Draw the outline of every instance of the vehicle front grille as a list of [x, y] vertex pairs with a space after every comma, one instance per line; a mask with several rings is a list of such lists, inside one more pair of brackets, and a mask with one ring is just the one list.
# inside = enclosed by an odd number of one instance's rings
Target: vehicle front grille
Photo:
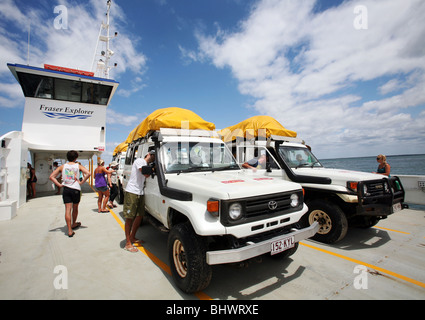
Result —
[[[262, 215], [272, 214], [278, 211], [282, 211], [286, 210], [291, 209], [290, 201], [290, 194], [274, 194], [272, 195], [268, 195], [263, 197], [259, 197], [252, 199], [246, 200], [246, 218], [261, 216]], [[276, 202], [276, 209], [271, 209], [269, 205], [270, 202]], [[271, 206], [272, 208], [275, 206]]]
[[[278, 193], [246, 198], [227, 200], [223, 200], [221, 203], [220, 218], [223, 225], [228, 226], [238, 225], [270, 218], [283, 216], [302, 209], [304, 200], [302, 191], [298, 191], [296, 192]], [[243, 216], [239, 219], [235, 221], [230, 218], [229, 213], [229, 206], [234, 203], [240, 203], [243, 208]], [[295, 193], [298, 195], [298, 204], [295, 208], [291, 206], [291, 195]]]
[[403, 202], [405, 193], [399, 177], [392, 177], [388, 179], [384, 179], [369, 181], [364, 181], [359, 184], [359, 196], [363, 204], [384, 204], [390, 206], [397, 202]]
[[365, 193], [363, 193], [367, 196], [381, 196], [385, 194], [389, 194], [390, 193], [388, 183], [386, 180], [382, 179], [381, 181], [376, 182], [364, 182], [364, 183], [366, 187], [367, 188]]

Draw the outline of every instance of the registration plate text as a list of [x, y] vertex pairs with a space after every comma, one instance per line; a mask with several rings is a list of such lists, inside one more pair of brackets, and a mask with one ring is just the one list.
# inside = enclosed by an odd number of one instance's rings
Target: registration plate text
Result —
[[271, 255], [273, 255], [282, 252], [295, 246], [295, 241], [294, 236], [292, 236], [279, 240], [275, 241], [271, 243]]

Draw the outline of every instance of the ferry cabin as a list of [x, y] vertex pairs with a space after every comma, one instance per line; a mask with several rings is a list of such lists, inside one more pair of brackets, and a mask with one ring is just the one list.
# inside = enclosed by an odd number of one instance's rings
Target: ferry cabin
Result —
[[25, 174], [27, 166], [27, 162], [31, 162], [36, 171], [37, 179], [37, 191], [50, 191], [55, 188], [49, 179], [54, 159], [66, 159], [66, 153], [70, 150], [75, 150], [79, 152], [79, 159], [92, 159], [95, 154], [98, 158], [105, 149], [106, 121], [106, 110], [118, 86], [118, 82], [108, 79], [94, 77], [93, 73], [84, 71], [48, 65], [43, 68], [17, 64], [8, 64], [9, 69], [21, 86], [25, 99], [25, 106], [21, 132], [10, 132], [0, 138], [1, 145], [0, 152], [0, 211], [2, 206], [7, 206], [7, 202], [17, 201], [17, 207], [26, 202], [26, 181]]

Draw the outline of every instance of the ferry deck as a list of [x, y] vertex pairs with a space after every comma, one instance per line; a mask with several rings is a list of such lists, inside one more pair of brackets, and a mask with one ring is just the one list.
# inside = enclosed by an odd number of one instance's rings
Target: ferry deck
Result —
[[291, 299], [338, 300], [387, 300], [425, 300], [425, 233], [424, 222], [425, 212], [421, 210], [404, 209], [379, 222], [377, 226], [367, 229], [350, 228], [346, 237], [336, 244], [328, 245], [309, 240], [303, 241], [294, 255], [281, 262], [264, 256], [262, 263], [254, 263], [242, 268], [229, 265], [214, 266], [212, 283], [202, 292], [191, 295], [182, 293], [174, 284], [169, 271], [167, 255], [167, 234], [160, 231], [148, 223], [142, 223], [136, 236], [145, 242], [136, 254], [123, 250], [125, 242], [121, 204], [106, 213], [97, 213], [97, 194], [85, 183], [78, 218], [82, 225], [72, 238], [67, 237], [62, 197], [51, 192], [43, 192], [20, 207], [14, 220], [0, 221], [0, 299], [22, 300], [103, 299], [181, 300], [287, 300]]

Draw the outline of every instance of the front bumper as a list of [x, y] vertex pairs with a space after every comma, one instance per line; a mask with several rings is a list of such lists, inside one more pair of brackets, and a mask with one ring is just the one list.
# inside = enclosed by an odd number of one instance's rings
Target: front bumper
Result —
[[[366, 184], [367, 190], [371, 189], [367, 182], [359, 182], [358, 187], [358, 198], [357, 215], [378, 216], [386, 216], [398, 211], [405, 207], [404, 204], [405, 192], [400, 180], [397, 176], [388, 178], [388, 192], [383, 194], [379, 193], [374, 195], [373, 192], [367, 194], [366, 195], [362, 185]], [[378, 180], [383, 183], [386, 183], [385, 180]], [[375, 186], [380, 185], [375, 182]], [[383, 190], [383, 184], [381, 188]]]
[[210, 251], [206, 252], [206, 260], [207, 264], [212, 265], [220, 264], [233, 263], [239, 262], [262, 255], [263, 254], [271, 252], [271, 243], [276, 241], [281, 240], [290, 236], [294, 236], [295, 242], [298, 242], [311, 237], [315, 235], [319, 229], [319, 224], [315, 221], [311, 226], [301, 229], [293, 229], [293, 231], [289, 233], [282, 235], [263, 241], [256, 243], [252, 243], [241, 248], [224, 250]]

